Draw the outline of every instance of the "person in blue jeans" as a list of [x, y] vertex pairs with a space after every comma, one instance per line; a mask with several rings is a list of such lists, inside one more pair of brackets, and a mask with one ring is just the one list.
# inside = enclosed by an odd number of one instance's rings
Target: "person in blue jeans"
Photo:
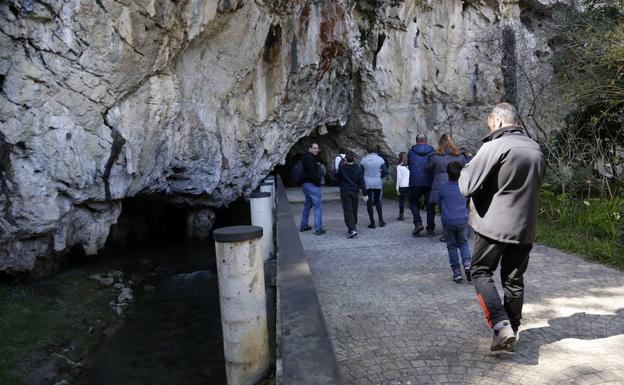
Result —
[[315, 235], [321, 235], [327, 232], [322, 226], [321, 181], [322, 177], [320, 169], [318, 155], [320, 148], [316, 142], [309, 145], [308, 152], [302, 157], [303, 165], [303, 192], [305, 197], [305, 201], [300, 226], [300, 232], [311, 230], [309, 223], [310, 208], [314, 207], [315, 225]]
[[[460, 284], [463, 280], [461, 269], [463, 264], [466, 280], [471, 281], [471, 276], [470, 272], [471, 264], [471, 255], [467, 239], [468, 237], [468, 214], [466, 197], [460, 192], [458, 182], [463, 166], [461, 162], [452, 162], [447, 165], [448, 182], [442, 184], [439, 188], [439, 203], [441, 210], [441, 217], [444, 229], [451, 268], [453, 275], [453, 281]], [[461, 265], [459, 260], [458, 249], [461, 256]]]

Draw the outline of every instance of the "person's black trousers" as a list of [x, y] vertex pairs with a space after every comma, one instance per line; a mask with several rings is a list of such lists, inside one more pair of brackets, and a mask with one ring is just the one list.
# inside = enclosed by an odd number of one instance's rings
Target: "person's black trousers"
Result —
[[410, 186], [408, 192], [408, 200], [413, 217], [414, 226], [422, 225], [422, 221], [420, 213], [420, 206], [419, 201], [422, 196], [426, 205], [427, 217], [427, 224], [426, 228], [427, 232], [432, 233], [435, 229], [435, 205], [429, 203], [429, 194], [431, 189], [430, 187], [416, 186], [417, 187]]
[[406, 197], [408, 193], [409, 189], [409, 187], [400, 187], [399, 190], [399, 215], [402, 217], [404, 213], [404, 208]]
[[384, 222], [382, 212], [381, 193], [381, 189], [367, 189], [368, 200], [367, 203], [367, 209], [370, 221], [370, 223], [374, 223], [373, 206], [375, 206], [378, 215], [379, 223]]
[[350, 232], [356, 229], [357, 223], [358, 199], [358, 192], [351, 192], [347, 191], [345, 192], [341, 192], [340, 196], [341, 196], [342, 207], [343, 207], [344, 220], [349, 232]]
[[[518, 330], [522, 316], [524, 287], [523, 276], [528, 266], [529, 254], [533, 244], [512, 244], [500, 242], [486, 237], [476, 232], [475, 237], [473, 251], [471, 273], [479, 301], [484, 310], [486, 319], [490, 327], [501, 321], [509, 320], [514, 331]], [[492, 276], [500, 263], [500, 274], [504, 292], [504, 302], [502, 305]]]

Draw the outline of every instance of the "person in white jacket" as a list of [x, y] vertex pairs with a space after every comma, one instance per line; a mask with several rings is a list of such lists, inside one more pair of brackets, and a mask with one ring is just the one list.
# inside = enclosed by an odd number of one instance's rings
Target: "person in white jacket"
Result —
[[399, 195], [399, 215], [396, 220], [404, 220], [404, 206], [406, 197], [409, 189], [410, 173], [408, 165], [408, 160], [406, 151], [399, 154], [399, 163], [397, 166], [396, 190]]

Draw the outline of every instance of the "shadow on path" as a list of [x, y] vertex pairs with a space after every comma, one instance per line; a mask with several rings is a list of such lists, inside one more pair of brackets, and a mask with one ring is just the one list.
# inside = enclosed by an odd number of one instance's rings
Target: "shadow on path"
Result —
[[510, 357], [512, 361], [528, 365], [538, 365], [539, 361], [539, 353], [540, 347], [568, 338], [584, 340], [590, 340], [606, 338], [618, 335], [624, 334], [624, 309], [618, 309], [615, 315], [599, 315], [583, 313], [576, 313], [567, 317], [556, 318], [548, 321], [549, 326], [529, 329], [525, 330], [521, 330], [516, 354]]

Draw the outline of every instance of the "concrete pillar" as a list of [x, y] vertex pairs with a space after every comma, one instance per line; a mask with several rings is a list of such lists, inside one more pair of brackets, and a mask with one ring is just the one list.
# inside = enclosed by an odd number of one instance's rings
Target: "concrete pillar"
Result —
[[272, 200], [271, 198], [272, 207], [271, 209], [272, 215], [272, 220], [273, 226], [275, 229], [276, 221], [276, 205], [275, 192], [276, 192], [274, 184], [273, 184], [269, 182], [262, 182], [259, 187], [261, 192], [267, 192], [271, 193]]
[[266, 261], [270, 259], [274, 256], [275, 250], [273, 226], [273, 220], [274, 218], [272, 196], [270, 192], [256, 192], [249, 196], [250, 200], [251, 222], [252, 225], [262, 227], [263, 231], [262, 244], [263, 242], [263, 260]]
[[274, 184], [270, 182], [262, 182], [260, 185], [260, 191], [263, 192], [270, 192], [274, 198]]
[[269, 352], [264, 275], [262, 238], [263, 232], [262, 228], [257, 226], [232, 226], [218, 229], [213, 232], [215, 243], [218, 273], [219, 293], [220, 299], [227, 381], [227, 385], [254, 385], [268, 374], [270, 357]]
[[273, 210], [275, 207], [275, 189], [274, 184], [273, 184], [269, 182], [262, 182], [259, 187], [261, 192], [267, 192], [271, 193], [272, 199]]

